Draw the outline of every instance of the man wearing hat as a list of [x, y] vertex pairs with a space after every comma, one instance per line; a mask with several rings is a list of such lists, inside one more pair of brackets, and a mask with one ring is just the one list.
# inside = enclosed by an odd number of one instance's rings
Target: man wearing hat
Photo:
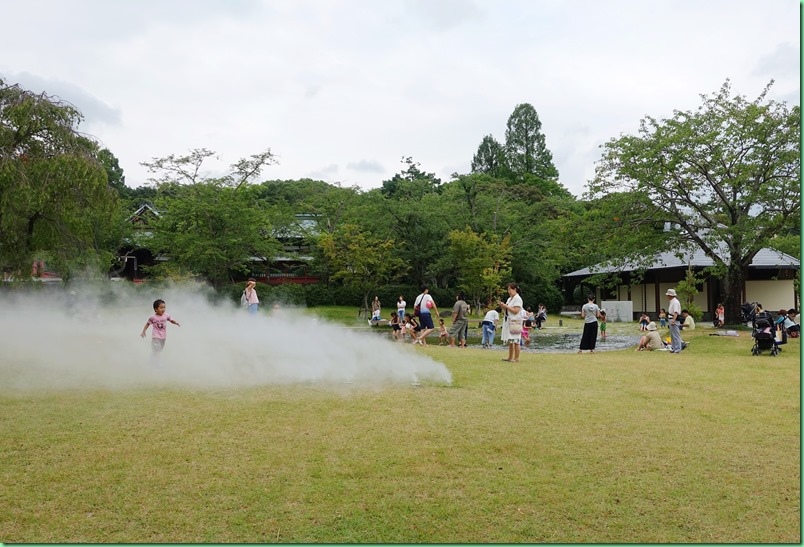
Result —
[[638, 347], [636, 351], [646, 350], [651, 351], [662, 349], [664, 345], [658, 332], [655, 322], [652, 321], [647, 324], [647, 334], [641, 337]]
[[680, 302], [676, 297], [676, 291], [673, 289], [668, 289], [666, 293], [668, 300], [667, 314], [669, 321], [669, 328], [671, 339], [671, 353], [680, 353], [682, 349], [682, 342], [680, 334], [681, 318], [681, 306]]

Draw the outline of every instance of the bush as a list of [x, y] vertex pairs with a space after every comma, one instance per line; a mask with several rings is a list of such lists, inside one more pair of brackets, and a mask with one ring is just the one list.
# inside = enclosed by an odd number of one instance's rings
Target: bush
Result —
[[683, 305], [683, 309], [686, 309], [693, 318], [693, 320], [697, 323], [701, 321], [703, 316], [703, 312], [702, 311], [695, 302], [690, 302]]

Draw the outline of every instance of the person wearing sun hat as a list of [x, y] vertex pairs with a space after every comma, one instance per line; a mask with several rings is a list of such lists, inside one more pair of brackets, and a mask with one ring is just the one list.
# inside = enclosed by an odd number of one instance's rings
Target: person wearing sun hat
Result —
[[666, 295], [668, 298], [668, 307], [667, 312], [669, 323], [669, 328], [671, 339], [671, 353], [680, 353], [682, 349], [682, 341], [680, 333], [681, 321], [681, 305], [677, 297], [675, 289], [668, 289]]
[[652, 351], [661, 349], [665, 346], [662, 341], [655, 322], [651, 321], [647, 326], [647, 334], [641, 337], [638, 347], [635, 351], [641, 351], [645, 350]]

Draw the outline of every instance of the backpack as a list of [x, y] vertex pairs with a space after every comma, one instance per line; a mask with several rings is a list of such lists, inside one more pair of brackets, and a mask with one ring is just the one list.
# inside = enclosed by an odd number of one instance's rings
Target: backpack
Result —
[[247, 299], [245, 290], [244, 290], [241, 296], [240, 303], [242, 307], [248, 307], [249, 304], [248, 299]]

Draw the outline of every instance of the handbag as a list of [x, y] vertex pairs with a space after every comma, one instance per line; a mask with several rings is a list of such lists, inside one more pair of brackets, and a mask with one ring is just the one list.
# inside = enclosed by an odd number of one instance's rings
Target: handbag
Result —
[[508, 326], [509, 334], [514, 335], [519, 335], [522, 333], [523, 321], [521, 317], [509, 317], [508, 322]]
[[418, 303], [415, 304], [414, 309], [414, 314], [413, 312], [414, 317], [419, 317], [420, 315], [421, 300], [423, 299], [423, 295], [422, 298], [418, 299]]

